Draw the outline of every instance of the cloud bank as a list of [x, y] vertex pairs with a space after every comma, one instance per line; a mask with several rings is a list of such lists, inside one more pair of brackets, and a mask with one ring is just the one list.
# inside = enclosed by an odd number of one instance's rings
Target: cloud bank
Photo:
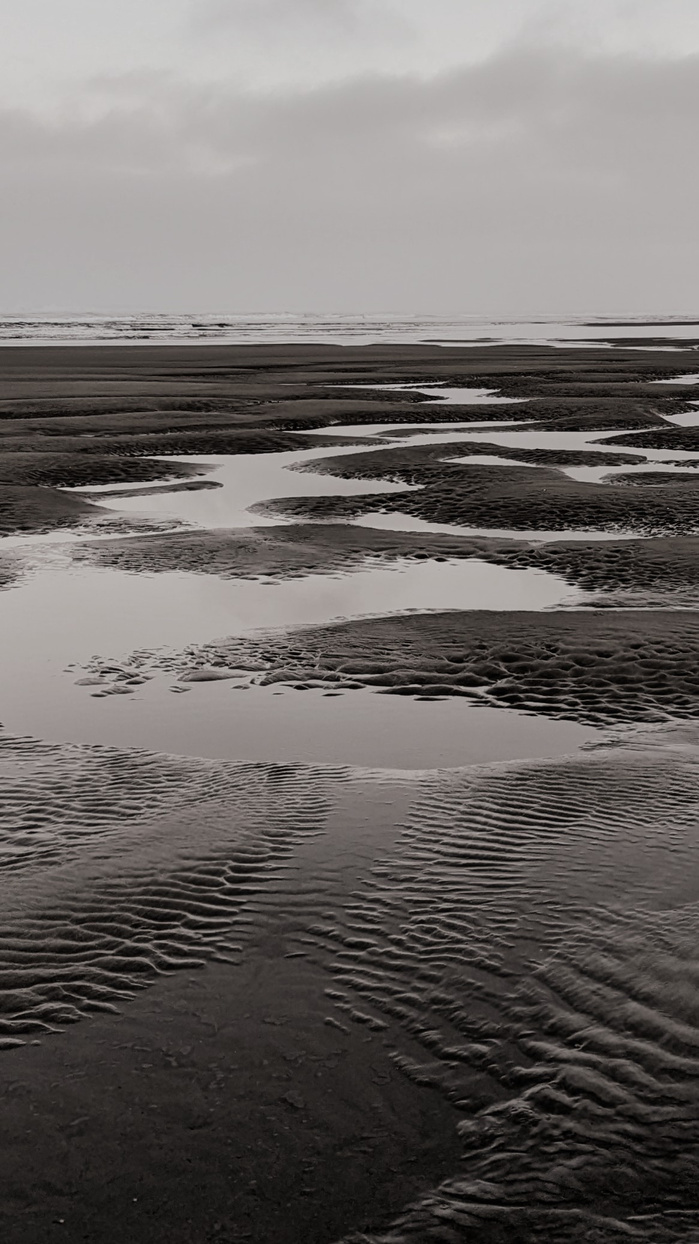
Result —
[[57, 306], [76, 309], [282, 310], [511, 313], [587, 311], [693, 312], [699, 309], [699, 245], [696, 234], [699, 181], [694, 120], [699, 112], [699, 55], [673, 59], [584, 55], [562, 50], [521, 47], [474, 65], [430, 78], [371, 76], [317, 87], [264, 93], [186, 83], [173, 75], [136, 73], [95, 81], [79, 105], [49, 119], [24, 108], [0, 111], [0, 259], [3, 310]]

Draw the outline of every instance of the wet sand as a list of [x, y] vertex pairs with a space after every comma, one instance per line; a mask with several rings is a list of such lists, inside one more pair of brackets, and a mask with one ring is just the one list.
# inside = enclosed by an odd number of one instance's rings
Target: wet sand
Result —
[[379, 1242], [620, 1241], [678, 1244], [699, 1231], [696, 962], [699, 591], [695, 428], [683, 425], [696, 375], [696, 342], [656, 349], [651, 341], [579, 350], [532, 345], [3, 348], [0, 352], [0, 607], [7, 637], [2, 692], [0, 854], [3, 882], [0, 987], [0, 1236], [10, 1244], [70, 1241], [191, 1244]]
[[407, 697], [459, 696], [483, 703], [597, 724], [695, 717], [699, 690], [699, 615], [692, 610], [674, 612], [608, 610], [529, 613], [460, 611], [425, 613], [355, 621], [322, 628], [300, 628], [288, 635], [233, 639], [188, 653], [180, 668], [193, 672], [201, 665], [207, 670], [245, 677], [272, 684], [352, 690], [360, 686]]

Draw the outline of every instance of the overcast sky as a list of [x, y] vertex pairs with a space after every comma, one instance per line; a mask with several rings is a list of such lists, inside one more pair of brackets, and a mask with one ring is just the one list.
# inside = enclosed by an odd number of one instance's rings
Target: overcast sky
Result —
[[508, 314], [587, 312], [699, 312], [699, 163], [696, 154], [699, 107], [699, 3], [695, 0], [23, 0], [4, 7], [0, 55], [0, 309], [408, 312]]

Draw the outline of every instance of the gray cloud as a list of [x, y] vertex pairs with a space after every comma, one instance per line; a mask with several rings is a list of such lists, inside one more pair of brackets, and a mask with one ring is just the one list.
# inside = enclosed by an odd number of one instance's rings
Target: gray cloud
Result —
[[58, 101], [80, 97], [89, 74], [169, 73], [180, 80], [205, 84], [222, 81], [267, 89], [309, 87], [373, 73], [430, 77], [492, 58], [517, 45], [536, 49], [565, 47], [595, 55], [623, 53], [663, 58], [699, 51], [699, 6], [692, 0], [586, 0], [454, 0], [272, 0], [100, 0], [26, 0], [8, 9], [0, 43], [0, 102], [50, 111]]
[[437, 311], [696, 310], [699, 250], [695, 230], [699, 180], [694, 150], [699, 94], [699, 57], [671, 61], [584, 57], [520, 50], [474, 67], [424, 80], [371, 77], [299, 93], [254, 94], [187, 86], [173, 78], [133, 75], [94, 84], [92, 106], [49, 123], [25, 111], [0, 113], [0, 191], [3, 220], [0, 248], [6, 308], [46, 304], [228, 309], [427, 310]]
[[368, 71], [391, 71], [423, 59], [426, 51], [419, 25], [410, 17], [410, 2], [393, 0], [201, 0], [190, 11], [190, 39], [211, 78], [218, 72], [235, 79], [265, 87], [299, 85], [311, 86], [361, 74]]
[[433, 75], [486, 60], [514, 47], [565, 48], [600, 55], [623, 53], [663, 57], [699, 51], [699, 10], [695, 0], [666, 0], [660, 8], [656, 0], [558, 0], [429, 0], [317, 0], [196, 0], [191, 10], [192, 29], [201, 37], [200, 48], [207, 44], [214, 63], [261, 85], [331, 82], [369, 72]]
[[373, 22], [382, 21], [387, 13], [386, 0], [206, 0], [192, 11], [193, 23], [229, 24], [239, 29], [262, 30], [266, 37], [277, 32], [282, 36], [288, 33], [288, 29], [309, 24], [317, 35], [327, 30], [344, 33], [370, 29]]

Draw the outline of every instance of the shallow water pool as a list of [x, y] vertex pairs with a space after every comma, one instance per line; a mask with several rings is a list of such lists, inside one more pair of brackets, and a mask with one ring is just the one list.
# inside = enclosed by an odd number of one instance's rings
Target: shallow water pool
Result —
[[354, 520], [354, 525], [392, 531], [411, 531], [429, 534], [444, 534], [535, 542], [544, 542], [576, 540], [581, 541], [609, 541], [644, 538], [641, 534], [634, 532], [577, 529], [573, 530], [515, 529], [484, 528], [435, 523], [399, 512], [382, 512], [378, 511], [365, 514]]

